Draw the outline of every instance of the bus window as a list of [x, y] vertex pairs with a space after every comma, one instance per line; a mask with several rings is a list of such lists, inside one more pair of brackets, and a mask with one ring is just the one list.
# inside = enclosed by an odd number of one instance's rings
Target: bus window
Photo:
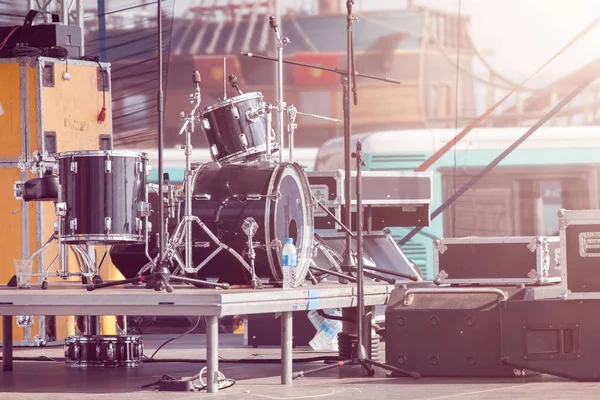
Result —
[[562, 207], [562, 197], [561, 182], [557, 180], [542, 180], [539, 182], [540, 194], [540, 199], [541, 205], [538, 231], [541, 235], [548, 236], [556, 235], [558, 231], [558, 220], [557, 213]]

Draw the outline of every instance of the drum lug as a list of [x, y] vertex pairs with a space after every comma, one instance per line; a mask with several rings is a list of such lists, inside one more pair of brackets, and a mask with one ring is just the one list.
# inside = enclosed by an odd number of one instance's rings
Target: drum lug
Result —
[[108, 233], [112, 230], [111, 218], [109, 217], [105, 217], [105, 232]]
[[214, 143], [210, 148], [211, 153], [213, 156], [216, 161], [219, 157], [219, 153], [216, 145]]
[[257, 193], [253, 193], [251, 194], [247, 194], [246, 197], [246, 201], [257, 201], [261, 199], [263, 197], [259, 194]]
[[247, 150], [248, 146], [248, 143], [247, 138], [245, 134], [240, 134], [240, 139], [242, 143], [243, 147], [244, 145], [244, 150]]
[[210, 242], [206, 242], [204, 241], [202, 242], [195, 242], [193, 243], [193, 247], [198, 248], [209, 248], [210, 246]]
[[150, 216], [151, 210], [151, 208], [150, 203], [144, 201], [140, 201], [139, 203], [138, 201], [138, 209], [137, 209], [139, 217], [146, 217]]
[[211, 199], [211, 195], [210, 194], [202, 193], [200, 194], [195, 194], [192, 196], [194, 200], [209, 200]]
[[77, 163], [76, 161], [72, 161], [70, 164], [70, 169], [71, 173], [76, 174], [77, 174]]
[[74, 354], [74, 359], [76, 360], [80, 360], [81, 358], [81, 346], [79, 342], [77, 342], [75, 343]]
[[105, 161], [105, 173], [112, 173], [112, 161], [109, 159]]
[[109, 342], [107, 346], [107, 359], [110, 361], [114, 361], [115, 359], [115, 351], [114, 344], [111, 342]]
[[59, 216], [63, 217], [66, 216], [67, 210], [67, 206], [65, 202], [58, 202], [60, 203], [56, 203], [56, 215]]
[[239, 120], [240, 116], [237, 107], [236, 107], [232, 105], [231, 110], [232, 114], [234, 118], [234, 119]]
[[143, 226], [142, 221], [140, 218], [136, 218], [136, 230], [138, 233], [142, 231]]
[[77, 218], [74, 218], [70, 220], [69, 225], [71, 231], [73, 232], [77, 231]]
[[211, 128], [209, 120], [205, 118], [202, 118], [201, 121], [202, 127], [206, 130], [210, 130]]

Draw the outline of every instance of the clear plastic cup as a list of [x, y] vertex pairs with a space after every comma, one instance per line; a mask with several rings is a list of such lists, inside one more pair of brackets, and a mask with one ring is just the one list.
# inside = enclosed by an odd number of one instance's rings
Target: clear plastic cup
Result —
[[33, 265], [33, 260], [25, 259], [14, 259], [15, 267], [15, 271], [17, 282], [17, 288], [31, 288], [32, 273]]

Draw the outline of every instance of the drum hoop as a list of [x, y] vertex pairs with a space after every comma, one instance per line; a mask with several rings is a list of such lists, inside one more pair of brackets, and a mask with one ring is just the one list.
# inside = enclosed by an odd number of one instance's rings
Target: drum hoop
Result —
[[99, 156], [132, 157], [148, 159], [148, 153], [142, 152], [136, 152], [129, 150], [85, 150], [81, 151], [71, 151], [58, 153], [56, 158], [59, 159], [75, 157], [90, 157]]
[[[266, 144], [262, 144], [264, 145], [259, 145], [248, 149], [243, 151], [240, 151], [218, 159], [219, 162], [226, 162], [233, 161], [237, 158], [250, 155], [258, 154], [266, 151]], [[273, 150], [278, 150], [279, 148], [278, 144], [273, 140], [271, 148]]]
[[214, 104], [208, 106], [203, 109], [200, 113], [201, 117], [205, 114], [227, 106], [236, 104], [249, 99], [256, 98], [263, 98], [262, 92], [250, 92], [242, 95], [237, 96], [220, 101]]
[[[304, 170], [296, 163], [292, 163], [278, 164], [278, 167], [285, 166], [279, 174], [273, 173], [269, 186], [271, 189], [269, 195], [274, 194], [274, 186], [273, 181], [277, 178], [281, 184], [288, 166], [296, 173], [289, 175], [295, 180], [299, 186], [301, 199], [301, 203], [305, 207], [302, 224], [304, 234], [302, 237], [303, 248], [301, 254], [298, 254], [298, 260], [310, 260], [310, 255], [312, 251], [312, 245], [314, 234], [310, 232], [309, 228], [313, 225], [313, 217], [310, 216], [313, 211], [310, 200], [307, 196], [310, 192], [306, 182], [303, 178]], [[265, 212], [265, 223], [268, 229], [265, 229], [265, 236], [268, 246], [271, 242], [271, 228], [275, 229], [277, 217], [274, 213], [274, 220], [272, 225], [270, 219], [269, 207], [271, 203], [276, 207], [279, 200], [275, 197], [275, 200], [270, 200], [274, 197], [267, 197]], [[273, 258], [272, 252], [268, 250], [267, 255], [272, 273], [278, 280], [283, 279], [282, 272], [278, 271], [276, 267], [278, 264]], [[306, 263], [305, 274], [296, 274], [296, 285], [305, 279], [310, 264]]]
[[73, 240], [80, 241], [101, 242], [119, 240], [117, 241], [134, 242], [144, 242], [144, 235], [130, 235], [118, 234], [114, 235], [100, 234], [102, 235], [94, 234], [64, 234], [60, 236], [60, 241], [63, 242], [66, 240], [72, 241]]
[[265, 203], [265, 239], [267, 250], [267, 259], [273, 276], [278, 280], [282, 280], [283, 276], [279, 274], [275, 266], [275, 261], [273, 258], [273, 254], [270, 248], [272, 243], [271, 234], [270, 210], [271, 204], [276, 208], [278, 199], [273, 200], [273, 196], [275, 189], [274, 184], [276, 179], [279, 175], [280, 171], [284, 165], [287, 166], [287, 164], [278, 163], [273, 171], [269, 180], [268, 189], [269, 187]]

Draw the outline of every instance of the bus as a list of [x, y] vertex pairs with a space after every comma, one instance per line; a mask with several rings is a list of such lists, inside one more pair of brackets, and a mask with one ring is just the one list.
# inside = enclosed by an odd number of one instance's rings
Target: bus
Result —
[[[405, 255], [419, 267], [426, 279], [434, 279], [434, 265], [433, 240], [442, 237], [491, 236], [558, 236], [558, 222], [557, 213], [559, 209], [599, 209], [600, 126], [579, 126], [574, 127], [541, 127], [536, 131], [476, 184], [468, 190], [418, 234], [401, 246]], [[431, 213], [526, 132], [529, 128], [508, 127], [504, 128], [475, 128], [470, 133], [429, 168], [433, 175], [433, 200], [430, 206]], [[414, 170], [457, 134], [456, 129], [419, 129], [413, 130], [373, 132], [353, 136], [351, 142], [353, 152], [357, 139], [361, 140], [365, 165], [364, 170], [374, 171], [391, 170]], [[344, 168], [343, 137], [326, 141], [319, 149], [314, 167], [315, 171], [329, 171]], [[412, 228], [389, 227], [395, 240], [400, 241]]]

